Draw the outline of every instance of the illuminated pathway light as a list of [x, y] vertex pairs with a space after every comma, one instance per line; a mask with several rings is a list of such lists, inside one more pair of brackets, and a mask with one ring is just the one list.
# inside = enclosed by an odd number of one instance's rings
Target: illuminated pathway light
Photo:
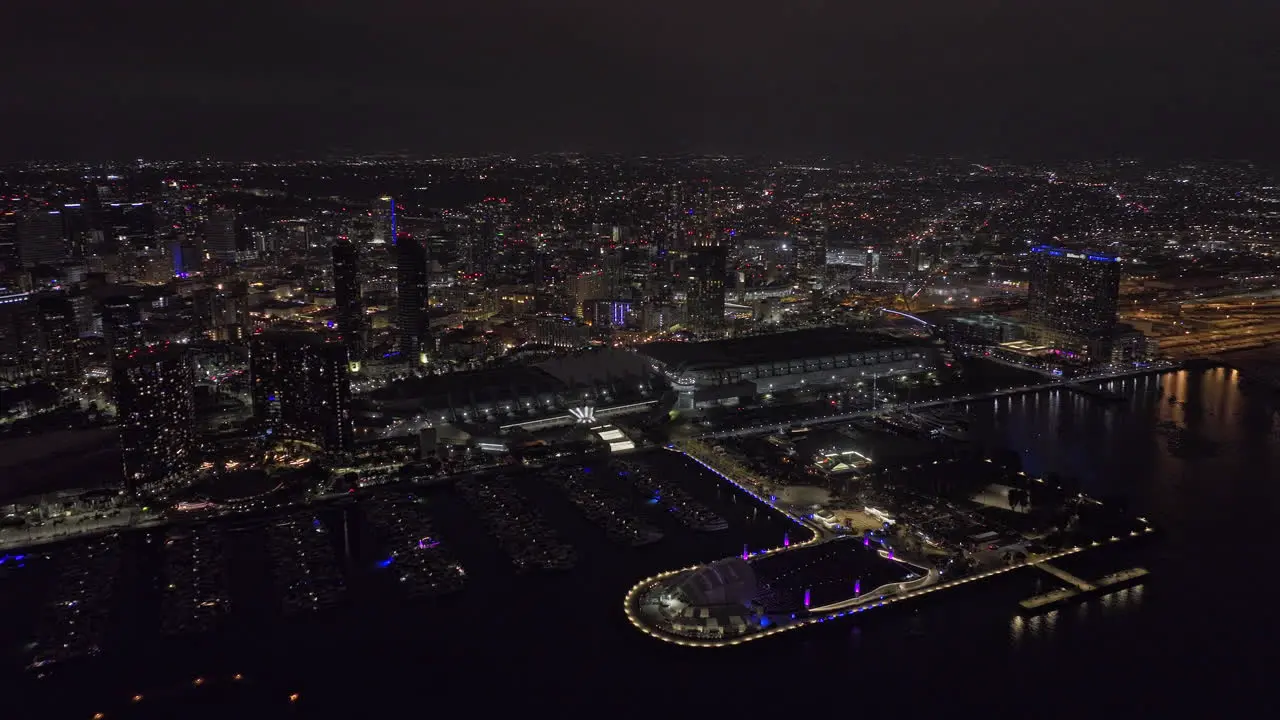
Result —
[[[1032, 557], [1019, 563], [940, 583], [925, 584], [936, 571], [931, 571], [929, 576], [906, 583], [892, 583], [863, 598], [859, 597], [860, 579], [855, 582], [855, 598], [810, 610], [810, 616], [782, 625], [762, 622], [760, 630], [732, 638], [708, 639], [684, 636], [649, 625], [638, 613], [639, 599], [658, 583], [702, 566], [697, 565], [661, 573], [644, 579], [633, 586], [624, 598], [624, 613], [635, 628], [648, 635], [663, 641], [686, 647], [716, 648], [734, 646], [889, 605], [906, 600], [979, 581], [1026, 567], [1030, 567], [1082, 552], [1088, 547], [1075, 546], [1052, 554]], [[672, 450], [683, 454], [740, 489], [813, 532], [813, 538], [792, 546], [760, 551], [756, 556], [797, 550], [823, 541], [822, 533], [799, 518], [765, 500], [751, 490], [697, 458], [668, 446]], [[904, 588], [897, 595], [879, 596], [878, 592], [889, 588]], [[1143, 520], [1143, 533], [1152, 533], [1154, 529]], [[1121, 538], [1113, 536], [1103, 544], [1117, 542]], [[808, 606], [809, 593], [806, 589], [805, 599]], [[891, 554], [881, 549], [882, 557]], [[899, 559], [893, 559], [899, 563], [908, 564]]]

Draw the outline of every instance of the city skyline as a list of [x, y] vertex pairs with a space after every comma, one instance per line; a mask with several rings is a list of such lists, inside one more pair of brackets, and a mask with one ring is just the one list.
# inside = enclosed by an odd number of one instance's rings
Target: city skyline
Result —
[[0, 141], [0, 609], [0, 673], [14, 717], [363, 718], [477, 708], [488, 714], [651, 715], [712, 704], [719, 715], [790, 716], [815, 706], [845, 715], [954, 715], [972, 704], [989, 717], [1138, 717], [1262, 710], [1272, 695], [1276, 624], [1256, 563], [1280, 550], [1280, 172], [1276, 1], [1006, 0], [595, 2], [588, 0], [230, 0], [215, 4], [46, 0], [9, 3], [0, 26], [7, 142]]

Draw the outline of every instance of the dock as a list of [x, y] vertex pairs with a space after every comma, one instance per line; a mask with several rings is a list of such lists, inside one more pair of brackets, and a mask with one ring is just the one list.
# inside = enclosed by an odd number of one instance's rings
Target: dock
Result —
[[1020, 601], [1020, 610], [1024, 613], [1034, 613], [1047, 610], [1069, 602], [1084, 599], [1097, 594], [1104, 594], [1128, 585], [1148, 575], [1149, 571], [1144, 568], [1138, 567], [1110, 574], [1096, 581], [1091, 583], [1048, 563], [1036, 563], [1036, 567], [1057, 578], [1069, 586], [1057, 589]]
[[1105, 589], [1124, 585], [1149, 575], [1149, 572], [1144, 568], [1138, 567], [1108, 575], [1098, 581], [1098, 585], [1100, 589]]
[[1095, 591], [1097, 587], [1061, 569], [1046, 562], [1042, 563], [1036, 563], [1036, 567], [1056, 577], [1069, 585], [1073, 586], [1081, 592], [1087, 593]]

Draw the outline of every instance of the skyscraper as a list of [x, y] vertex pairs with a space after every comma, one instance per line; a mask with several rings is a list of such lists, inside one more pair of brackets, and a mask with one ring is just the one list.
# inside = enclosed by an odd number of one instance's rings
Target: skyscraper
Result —
[[183, 481], [194, 466], [194, 374], [185, 352], [164, 347], [155, 347], [136, 352], [117, 360], [113, 368], [113, 391], [117, 409], [125, 487], [130, 492], [159, 488], [166, 484]]
[[348, 348], [352, 361], [363, 357], [365, 344], [365, 318], [362, 297], [358, 247], [346, 238], [342, 238], [332, 248], [335, 299], [337, 312], [337, 329]]
[[236, 234], [237, 217], [234, 211], [219, 207], [212, 210], [204, 226], [204, 237], [205, 249], [209, 256], [217, 260], [228, 262], [235, 260], [237, 247]]
[[145, 338], [141, 307], [141, 298], [130, 295], [120, 295], [103, 299], [100, 304], [100, 309], [103, 337], [114, 356], [126, 355], [142, 347], [145, 343]]
[[1116, 327], [1119, 295], [1120, 268], [1117, 257], [1093, 252], [1078, 252], [1050, 246], [1032, 247], [1032, 265], [1027, 318], [1048, 337], [1061, 341], [1087, 344], [1110, 337]]
[[313, 442], [328, 451], [337, 451], [350, 448], [353, 442], [348, 348], [339, 342], [327, 342], [323, 335], [307, 332], [269, 331], [255, 337], [250, 345], [250, 364], [254, 417], [268, 432], [284, 438]]
[[723, 329], [724, 323], [727, 247], [719, 242], [712, 240], [695, 245], [691, 250], [689, 258], [689, 274], [687, 288], [687, 310], [688, 322], [697, 332], [714, 334]]
[[79, 338], [75, 308], [68, 298], [58, 294], [38, 299], [37, 303], [38, 321], [40, 332], [40, 350], [41, 374], [47, 380], [57, 385], [70, 386], [78, 383], [80, 367], [79, 358]]
[[22, 266], [28, 269], [36, 265], [57, 263], [67, 257], [67, 245], [64, 234], [62, 213], [58, 211], [38, 210], [24, 214], [17, 226], [18, 254]]
[[421, 239], [398, 229], [395, 203], [393, 199], [391, 214], [391, 225], [394, 236], [397, 277], [397, 345], [402, 360], [406, 362], [425, 362], [431, 349], [428, 312], [429, 294], [428, 253]]

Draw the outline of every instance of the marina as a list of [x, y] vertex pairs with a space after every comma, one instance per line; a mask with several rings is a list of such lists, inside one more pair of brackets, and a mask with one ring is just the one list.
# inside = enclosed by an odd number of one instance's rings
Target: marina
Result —
[[225, 553], [220, 535], [210, 527], [197, 525], [189, 529], [171, 528], [165, 535], [163, 550], [163, 593], [161, 619], [162, 633], [166, 635], [209, 632], [217, 628], [219, 620], [231, 611], [225, 565]]
[[464, 587], [466, 575], [463, 566], [456, 561], [431, 522], [424, 499], [412, 494], [397, 492], [376, 495], [360, 503], [359, 508], [371, 529], [379, 559], [373, 564], [374, 571], [393, 576], [397, 592], [414, 599], [434, 597], [460, 590]]
[[457, 483], [458, 490], [481, 519], [520, 573], [538, 570], [568, 570], [576, 564], [577, 555], [573, 547], [564, 541], [527, 499], [520, 494], [508, 479], [500, 475], [479, 479], [468, 479]]
[[646, 497], [646, 502], [669, 512], [685, 527], [702, 532], [713, 532], [728, 529], [728, 524], [726, 520], [692, 497], [675, 482], [664, 480], [657, 474], [649, 471], [642, 463], [633, 463], [618, 462], [616, 473], [624, 481], [628, 481]]
[[559, 489], [585, 516], [602, 529], [611, 541], [629, 546], [636, 547], [657, 542], [664, 537], [664, 532], [637, 516], [626, 498], [615, 488], [602, 487], [591, 478], [594, 468], [564, 466], [548, 469], [540, 476]]
[[267, 544], [276, 594], [286, 616], [332, 608], [344, 600], [347, 584], [328, 536], [328, 532], [319, 518], [307, 513], [298, 513], [269, 524], [266, 533]]

